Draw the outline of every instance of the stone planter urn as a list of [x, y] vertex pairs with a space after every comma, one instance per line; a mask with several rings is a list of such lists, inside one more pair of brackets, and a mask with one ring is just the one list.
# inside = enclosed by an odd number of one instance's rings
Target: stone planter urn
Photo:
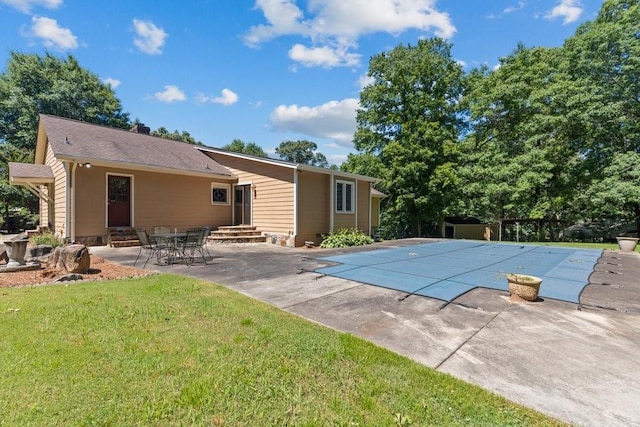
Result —
[[639, 239], [638, 238], [623, 236], [619, 236], [617, 237], [616, 237], [618, 245], [620, 250], [624, 252], [634, 252]]
[[542, 279], [534, 276], [524, 274], [508, 273], [507, 278], [509, 291], [511, 295], [516, 295], [527, 301], [534, 301], [537, 299]]
[[28, 238], [17, 238], [15, 239], [9, 239], [4, 241], [6, 252], [8, 259], [7, 268], [11, 268], [25, 265], [26, 263], [25, 259], [24, 259], [28, 242]]

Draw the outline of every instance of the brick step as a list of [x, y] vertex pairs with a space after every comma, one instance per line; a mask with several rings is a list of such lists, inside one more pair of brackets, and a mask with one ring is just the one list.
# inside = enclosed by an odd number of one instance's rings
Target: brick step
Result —
[[140, 244], [136, 233], [134, 228], [129, 227], [113, 227], [108, 229], [108, 242], [109, 246], [116, 248], [117, 247], [122, 247], [139, 246]]
[[222, 232], [229, 231], [253, 231], [257, 230], [255, 226], [245, 225], [239, 225], [235, 226], [221, 226], [217, 228], [217, 230]]
[[136, 239], [137, 240], [120, 240], [116, 241], [112, 240], [111, 243], [111, 247], [116, 248], [139, 246], [140, 246], [140, 242]]
[[239, 243], [266, 243], [266, 237], [259, 235], [254, 235], [252, 236], [226, 236], [222, 237], [216, 236], [211, 236], [207, 238], [207, 242], [211, 244], [216, 244]]
[[219, 230], [215, 231], [212, 231], [210, 234], [211, 237], [231, 237], [235, 236], [242, 237], [261, 236], [261, 232], [256, 230]]

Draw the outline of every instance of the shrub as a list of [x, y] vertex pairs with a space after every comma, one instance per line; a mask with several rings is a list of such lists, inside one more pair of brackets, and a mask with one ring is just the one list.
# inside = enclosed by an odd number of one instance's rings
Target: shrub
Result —
[[336, 248], [356, 246], [360, 246], [374, 243], [374, 240], [363, 232], [353, 228], [345, 228], [331, 232], [327, 235], [323, 235], [323, 240], [319, 247], [324, 248]]
[[33, 235], [29, 238], [31, 245], [51, 245], [53, 248], [64, 245], [63, 239], [50, 232], [45, 233]]

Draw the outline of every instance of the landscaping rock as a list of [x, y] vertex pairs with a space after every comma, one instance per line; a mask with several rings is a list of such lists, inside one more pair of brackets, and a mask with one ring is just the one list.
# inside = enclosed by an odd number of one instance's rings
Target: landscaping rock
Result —
[[28, 246], [27, 249], [27, 253], [25, 259], [32, 258], [38, 258], [51, 253], [53, 250], [53, 246], [49, 245], [36, 245], [34, 246]]
[[79, 245], [71, 245], [59, 247], [57, 248], [50, 254], [48, 262], [49, 267], [64, 271], [71, 273], [80, 273], [84, 274], [88, 272], [90, 265], [90, 257], [88, 249], [85, 245]]
[[52, 283], [59, 283], [69, 281], [74, 281], [83, 280], [83, 276], [80, 274], [75, 273], [71, 273], [60, 277], [53, 281]]

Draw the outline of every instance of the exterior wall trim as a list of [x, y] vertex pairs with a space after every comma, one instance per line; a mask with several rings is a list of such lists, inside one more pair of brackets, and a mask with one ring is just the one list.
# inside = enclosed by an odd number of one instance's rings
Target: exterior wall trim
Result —
[[298, 217], [299, 219], [298, 211], [299, 189], [298, 176], [299, 172], [297, 169], [293, 171], [293, 186], [294, 184], [293, 193], [293, 210], [294, 208], [293, 217], [293, 236], [297, 236], [298, 232]]

